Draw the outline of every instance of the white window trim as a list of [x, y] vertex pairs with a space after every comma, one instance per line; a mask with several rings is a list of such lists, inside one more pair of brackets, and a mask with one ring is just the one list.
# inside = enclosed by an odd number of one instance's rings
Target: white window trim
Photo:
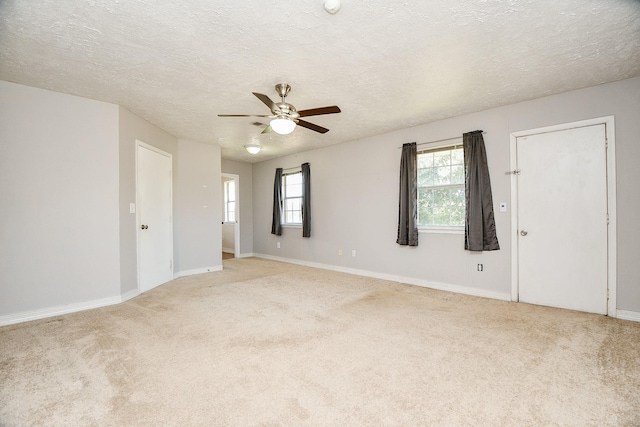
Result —
[[[429, 234], [444, 234], [465, 235], [465, 226], [449, 226], [427, 225], [418, 225], [418, 233]], [[463, 137], [459, 137], [460, 142], [456, 142], [458, 139], [449, 139], [445, 141], [435, 143], [427, 144], [417, 149], [416, 158], [422, 152], [449, 147], [454, 148], [463, 147]], [[464, 182], [463, 187], [464, 189]]]
[[[286, 200], [285, 181], [286, 180], [285, 175], [302, 174], [302, 169], [301, 167], [298, 168], [292, 168], [283, 173], [282, 191], [283, 197], [283, 204], [286, 204]], [[296, 223], [292, 222], [290, 223], [285, 222], [286, 220], [286, 213], [283, 208], [283, 215], [281, 219], [281, 226], [287, 228], [302, 228], [303, 225], [302, 222]], [[302, 184], [304, 187], [304, 180], [302, 175], [301, 176], [303, 180]]]
[[439, 226], [418, 226], [418, 233], [431, 234], [446, 234], [465, 235], [465, 226], [453, 226], [449, 227]]

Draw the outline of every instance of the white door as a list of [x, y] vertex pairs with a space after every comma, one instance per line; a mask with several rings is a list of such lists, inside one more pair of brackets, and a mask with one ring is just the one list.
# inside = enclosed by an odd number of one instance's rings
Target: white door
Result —
[[137, 146], [137, 193], [138, 257], [139, 291], [144, 292], [173, 279], [172, 256], [172, 160], [171, 155], [139, 142]]
[[605, 124], [594, 125], [518, 137], [516, 141], [517, 170], [517, 209], [518, 295], [520, 301], [535, 304], [605, 314], [607, 310], [607, 169]]

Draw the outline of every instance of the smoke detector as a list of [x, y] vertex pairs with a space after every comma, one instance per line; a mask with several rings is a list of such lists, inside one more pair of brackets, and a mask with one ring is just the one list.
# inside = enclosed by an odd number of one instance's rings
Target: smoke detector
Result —
[[340, 0], [325, 0], [324, 5], [325, 10], [330, 14], [334, 14], [338, 12], [341, 6], [341, 4]]

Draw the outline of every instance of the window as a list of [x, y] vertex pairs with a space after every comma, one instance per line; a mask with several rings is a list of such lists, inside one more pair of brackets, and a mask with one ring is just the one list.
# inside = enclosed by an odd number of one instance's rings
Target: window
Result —
[[301, 170], [296, 172], [288, 173], [283, 175], [282, 184], [282, 190], [284, 206], [284, 213], [283, 224], [292, 225], [302, 225], [302, 204], [303, 182]]
[[433, 228], [438, 229], [452, 229], [457, 230], [464, 227], [465, 215], [464, 161], [463, 146], [448, 146], [419, 152], [417, 156], [418, 192], [418, 227], [425, 229]]
[[224, 222], [236, 222], [236, 199], [235, 180], [224, 181], [224, 204], [225, 208], [224, 213]]

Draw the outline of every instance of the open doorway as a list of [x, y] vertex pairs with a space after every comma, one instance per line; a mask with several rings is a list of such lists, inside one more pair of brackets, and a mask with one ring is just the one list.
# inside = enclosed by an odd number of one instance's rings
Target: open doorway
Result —
[[222, 260], [239, 257], [240, 250], [239, 237], [239, 180], [239, 176], [234, 174], [229, 174], [223, 173], [221, 179], [223, 203], [222, 239]]

